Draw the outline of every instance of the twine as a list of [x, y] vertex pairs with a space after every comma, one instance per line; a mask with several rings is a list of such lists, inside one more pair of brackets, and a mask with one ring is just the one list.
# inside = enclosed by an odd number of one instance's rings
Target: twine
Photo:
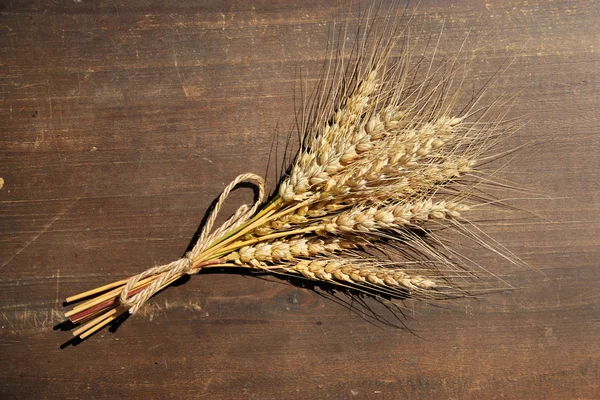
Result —
[[[128, 309], [130, 314], [134, 314], [150, 298], [159, 291], [163, 284], [176, 276], [191, 275], [198, 273], [202, 267], [194, 266], [194, 261], [211, 243], [225, 232], [239, 227], [255, 214], [265, 197], [265, 186], [263, 178], [255, 174], [247, 173], [237, 176], [224, 190], [219, 197], [214, 209], [202, 230], [198, 240], [191, 251], [187, 252], [184, 257], [167, 264], [150, 268], [130, 279], [121, 291], [119, 300], [122, 306]], [[216, 218], [229, 194], [241, 182], [254, 182], [259, 190], [258, 199], [251, 208], [247, 205], [243, 205], [221, 226], [211, 233]], [[140, 280], [157, 274], [162, 274], [144, 289], [129, 298], [129, 294]]]

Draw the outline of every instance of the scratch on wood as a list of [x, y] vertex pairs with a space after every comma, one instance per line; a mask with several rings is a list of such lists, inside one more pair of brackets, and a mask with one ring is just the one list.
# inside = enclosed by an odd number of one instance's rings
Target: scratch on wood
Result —
[[9, 317], [7, 317], [5, 312], [2, 312], [2, 314], [5, 320], [6, 320], [13, 330], [16, 330], [15, 326], [12, 323], [8, 318]]
[[60, 304], [59, 290], [60, 278], [60, 269], [57, 269], [56, 280], [56, 298], [55, 302], [57, 305]]
[[210, 376], [204, 386], [203, 393], [206, 393], [211, 382], [212, 382], [213, 378], [211, 377]]
[[38, 239], [42, 235], [57, 221], [67, 212], [71, 209], [71, 207], [81, 198], [76, 198], [63, 210], [54, 217], [49, 223], [45, 225], [43, 229], [41, 230], [12, 256], [1, 265], [0, 268], [4, 267], [8, 264], [16, 257], [20, 254]]
[[[153, 321], [153, 319], [161, 313], [167, 316], [165, 310], [176, 309], [182, 309], [186, 311], [193, 312], [197, 312], [203, 310], [202, 306], [198, 303], [191, 300], [184, 302], [179, 302], [171, 303], [166, 300], [162, 306], [157, 303], [150, 303], [145, 305], [140, 309], [136, 315], [139, 315], [148, 318], [149, 321]], [[203, 315], [204, 316], [208, 315], [205, 312]]]
[[143, 154], [140, 154], [139, 160], [138, 161], [136, 177], [137, 181], [139, 181], [141, 166], [142, 164]]
[[182, 89], [186, 98], [189, 97], [188, 91], [187, 90], [184, 84], [183, 76], [182, 75], [179, 68], [175, 51], [173, 48], [173, 56], [174, 64]]
[[30, 310], [26, 308], [21, 310], [14, 310], [12, 314], [13, 318], [12, 319], [7, 316], [6, 312], [2, 312], [3, 317], [15, 332], [22, 332], [28, 329], [43, 330], [51, 329], [53, 325], [64, 320], [64, 316], [56, 309]]

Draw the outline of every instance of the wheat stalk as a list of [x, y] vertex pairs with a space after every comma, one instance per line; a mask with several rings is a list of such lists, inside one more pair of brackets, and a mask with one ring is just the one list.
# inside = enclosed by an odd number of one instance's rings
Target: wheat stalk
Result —
[[[249, 173], [239, 177], [227, 187], [194, 249], [183, 258], [167, 265], [152, 268], [139, 275], [68, 298], [69, 302], [91, 297], [65, 314], [74, 322], [84, 324], [73, 334], [85, 338], [126, 312], [134, 313], [154, 294], [183, 276], [211, 267], [233, 266], [298, 276], [395, 298], [442, 299], [461, 292], [457, 279], [464, 277], [452, 255], [457, 254], [433, 233], [434, 227], [455, 228], [479, 243], [486, 243], [463, 216], [483, 198], [475, 194], [486, 181], [476, 177], [477, 165], [506, 129], [501, 118], [491, 118], [493, 105], [476, 109], [477, 99], [459, 113], [455, 112], [458, 95], [451, 90], [458, 75], [454, 60], [437, 68], [429, 67], [415, 85], [408, 52], [393, 53], [398, 40], [396, 16], [386, 18], [373, 18], [367, 25], [366, 34], [351, 51], [349, 60], [341, 56], [331, 61], [306, 113], [300, 116], [304, 138], [294, 162], [270, 201], [259, 209], [264, 190], [261, 178]], [[230, 191], [239, 183], [253, 180], [261, 189], [261, 197], [253, 207], [243, 206], [223, 226], [210, 233], [216, 214]], [[389, 255], [388, 248], [401, 250], [405, 257], [415, 258], [402, 263]], [[509, 259], [512, 254], [493, 249]], [[381, 254], [373, 257], [373, 249]]]

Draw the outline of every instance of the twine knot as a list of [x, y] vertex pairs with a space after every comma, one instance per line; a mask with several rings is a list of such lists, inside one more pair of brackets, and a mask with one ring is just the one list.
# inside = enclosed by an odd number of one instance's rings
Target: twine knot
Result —
[[[216, 240], [228, 230], [234, 229], [240, 226], [253, 216], [265, 199], [265, 186], [263, 178], [255, 174], [248, 173], [237, 176], [222, 192], [214, 208], [201, 232], [198, 240], [191, 251], [187, 252], [184, 257], [164, 265], [153, 267], [129, 279], [121, 291], [119, 299], [121, 305], [129, 310], [129, 314], [134, 314], [146, 301], [160, 290], [166, 283], [184, 275], [192, 275], [198, 273], [202, 268], [198, 256]], [[253, 182], [259, 189], [258, 198], [252, 207], [245, 205], [240, 206], [233, 216], [228, 219], [224, 224], [211, 233], [216, 218], [229, 194], [241, 182]], [[146, 280], [151, 283], [143, 286]], [[152, 279], [157, 275], [161, 275]]]
[[194, 266], [194, 258], [192, 253], [188, 251], [182, 259], [187, 263], [186, 267], [184, 271], [185, 274], [190, 275], [196, 274], [201, 268], [202, 267], [196, 268]]

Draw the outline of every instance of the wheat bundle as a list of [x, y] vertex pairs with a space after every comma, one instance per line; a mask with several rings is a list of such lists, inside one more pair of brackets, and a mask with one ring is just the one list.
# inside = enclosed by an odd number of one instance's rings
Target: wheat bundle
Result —
[[[299, 129], [303, 136], [297, 155], [277, 189], [267, 202], [262, 177], [247, 173], [236, 178], [221, 195], [194, 248], [181, 259], [165, 265], [151, 268], [141, 274], [68, 298], [68, 302], [89, 298], [65, 314], [72, 322], [82, 324], [73, 334], [84, 339], [125, 313], [134, 313], [153, 295], [185, 275], [191, 275], [208, 268], [231, 266], [298, 276], [388, 297], [440, 300], [463, 296], [469, 292], [464, 284], [477, 273], [443, 238], [443, 231], [452, 230], [510, 259], [514, 259], [511, 253], [491, 244], [465, 216], [473, 208], [490, 203], [481, 190], [489, 180], [478, 168], [491, 159], [489, 151], [502, 136], [515, 130], [516, 124], [505, 119], [506, 103], [496, 100], [485, 106], [480, 105], [481, 92], [458, 110], [459, 86], [467, 70], [458, 66], [456, 59], [440, 62], [412, 63], [396, 15], [372, 17], [357, 34], [358, 40], [349, 48], [342, 45], [333, 50], [319, 84], [298, 114]], [[221, 226], [213, 230], [215, 219], [229, 193], [241, 182], [253, 182], [258, 188], [258, 199], [252, 207], [244, 205]]]

